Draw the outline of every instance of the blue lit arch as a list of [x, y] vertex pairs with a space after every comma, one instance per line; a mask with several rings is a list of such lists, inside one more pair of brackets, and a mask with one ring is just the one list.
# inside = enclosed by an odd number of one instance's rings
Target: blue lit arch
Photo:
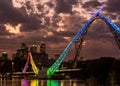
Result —
[[102, 19], [109, 25], [111, 26], [114, 31], [118, 34], [120, 34], [120, 28], [115, 24], [103, 15], [99, 12], [98, 12], [94, 14], [82, 27], [79, 31], [73, 38], [67, 46], [60, 56], [53, 64], [50, 68], [48, 68], [47, 72], [47, 76], [52, 76], [54, 72], [58, 69], [64, 59], [72, 46], [78, 38], [80, 38], [89, 26], [96, 18], [98, 16]]

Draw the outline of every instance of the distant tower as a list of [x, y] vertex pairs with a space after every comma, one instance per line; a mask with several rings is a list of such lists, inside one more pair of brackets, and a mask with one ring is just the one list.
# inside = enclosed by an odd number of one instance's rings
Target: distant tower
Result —
[[21, 49], [25, 49], [26, 48], [26, 44], [25, 43], [21, 43]]
[[29, 53], [28, 52], [28, 48], [25, 43], [21, 43], [21, 50], [23, 54]]
[[45, 43], [41, 43], [40, 48], [40, 53], [45, 53], [46, 51], [46, 44]]
[[40, 57], [42, 65], [42, 67], [47, 67], [48, 59], [48, 54], [46, 52], [46, 44], [45, 43], [41, 43], [40, 48]]
[[2, 57], [5, 61], [8, 57], [8, 53], [7, 52], [3, 52], [2, 55]]
[[30, 49], [31, 52], [36, 53], [37, 51], [37, 44], [35, 43], [33, 43]]

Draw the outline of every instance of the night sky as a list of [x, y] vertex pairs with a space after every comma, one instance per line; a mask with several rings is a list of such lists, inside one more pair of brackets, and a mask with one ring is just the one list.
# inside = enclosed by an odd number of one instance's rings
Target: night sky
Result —
[[[10, 58], [13, 52], [14, 53], [15, 53], [17, 49], [21, 47], [21, 43], [25, 42], [28, 47], [29, 47], [34, 43], [39, 44], [43, 42], [45, 42], [47, 46], [47, 54], [48, 52], [50, 59], [52, 56], [53, 58], [55, 53], [60, 53], [64, 50], [67, 45], [79, 30], [86, 21], [93, 15], [89, 14], [90, 11], [96, 11], [102, 5], [105, 0], [0, 0], [0, 53], [4, 52], [2, 51], [7, 51], [9, 55]], [[84, 57], [84, 59], [90, 59], [97, 58], [102, 56], [106, 56], [119, 58], [120, 56], [120, 51], [117, 45], [109, 28], [108, 27], [102, 20], [98, 19], [92, 23], [88, 29], [88, 33], [85, 38], [82, 49], [80, 57]], [[106, 4], [108, 4], [107, 5], [102, 12], [102, 14], [103, 14], [120, 27], [120, 0], [108, 0]], [[75, 52], [75, 50], [74, 45], [68, 54], [66, 59], [73, 59]]]

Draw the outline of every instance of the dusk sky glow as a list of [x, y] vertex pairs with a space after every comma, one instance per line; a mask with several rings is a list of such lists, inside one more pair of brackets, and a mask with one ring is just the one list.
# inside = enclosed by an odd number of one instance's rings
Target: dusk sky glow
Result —
[[[21, 47], [21, 43], [24, 42], [29, 48], [33, 43], [40, 44], [41, 42], [45, 42], [47, 46], [47, 52], [49, 55], [49, 57], [54, 57], [55, 52], [56, 53], [60, 53], [60, 55], [67, 45], [79, 30], [86, 21], [92, 16], [89, 12], [98, 10], [100, 7], [106, 0], [0, 0], [0, 52], [1, 53], [4, 51], [8, 52], [10, 58], [13, 52], [14, 53], [15, 53], [17, 49]], [[84, 41], [83, 46], [80, 57], [84, 57], [86, 59], [90, 59], [105, 56], [120, 58], [120, 51], [117, 45], [109, 28], [108, 27], [102, 20], [98, 19], [93, 22], [88, 29], [88, 33], [87, 34]], [[103, 9], [102, 14], [103, 14], [117, 25], [120, 27], [120, 0], [107, 0], [106, 7]], [[68, 55], [66, 59], [73, 59], [75, 52], [74, 46], [73, 46]]]

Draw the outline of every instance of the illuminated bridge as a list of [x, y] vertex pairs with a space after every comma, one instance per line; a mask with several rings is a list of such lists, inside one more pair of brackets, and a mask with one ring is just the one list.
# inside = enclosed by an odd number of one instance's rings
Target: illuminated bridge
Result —
[[30, 60], [30, 62], [32, 66], [32, 68], [35, 74], [39, 76], [43, 76], [42, 75], [43, 72], [45, 76], [52, 76], [56, 71], [57, 73], [57, 70], [66, 56], [73, 45], [74, 43], [75, 45], [76, 41], [80, 40], [79, 45], [78, 43], [78, 48], [76, 48], [77, 50], [75, 58], [74, 62], [75, 60], [76, 62], [76, 60], [79, 55], [80, 49], [82, 45], [81, 46], [82, 42], [82, 41], [87, 32], [87, 29], [94, 20], [98, 19], [98, 18], [102, 20], [107, 24], [111, 31], [114, 37], [119, 48], [120, 50], [120, 28], [114, 23], [105, 16], [102, 14], [101, 13], [102, 10], [105, 6], [105, 4], [103, 4], [100, 9], [96, 12], [91, 12], [93, 15], [80, 29], [78, 32], [69, 43], [65, 49], [61, 54], [57, 60], [52, 64], [52, 66], [47, 69], [43, 71], [39, 70], [34, 63], [33, 58], [32, 60], [32, 56], [30, 52], [28, 54], [28, 58], [25, 66], [23, 72], [26, 72], [28, 63]]

